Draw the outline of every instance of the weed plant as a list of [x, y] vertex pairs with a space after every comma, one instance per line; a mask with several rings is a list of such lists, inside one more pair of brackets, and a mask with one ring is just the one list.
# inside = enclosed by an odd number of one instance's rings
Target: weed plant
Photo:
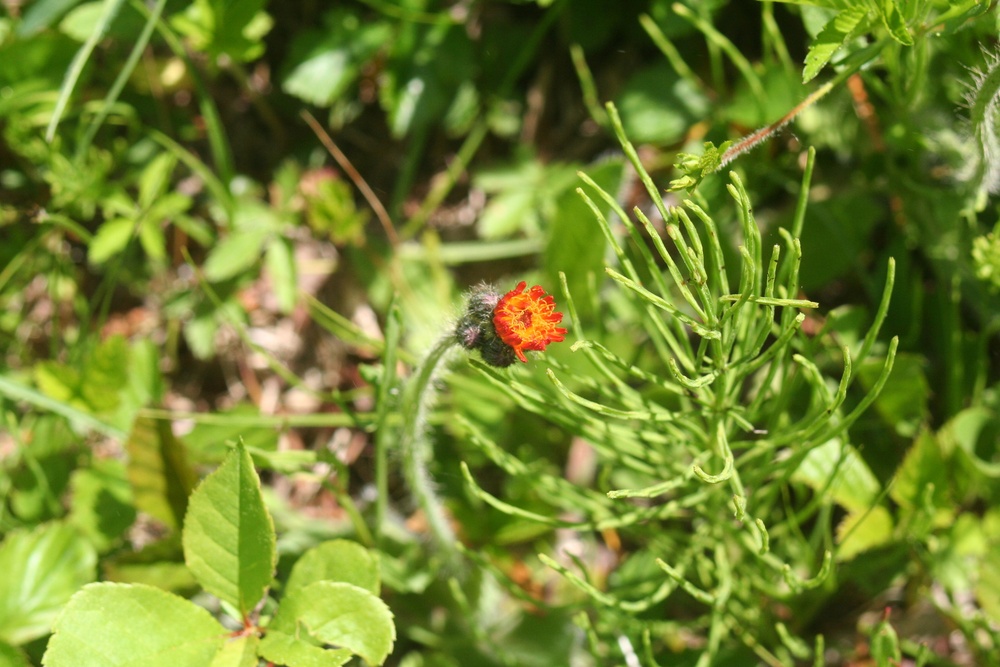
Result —
[[[100, 665], [527, 665], [1000, 665], [1000, 440], [997, 158], [997, 12], [990, 1], [627, 3], [612, 13], [600, 1], [363, 2], [308, 8], [259, 0], [191, 2], [4, 2], [0, 31], [0, 667]], [[525, 311], [542, 318], [537, 331], [510, 324]]]

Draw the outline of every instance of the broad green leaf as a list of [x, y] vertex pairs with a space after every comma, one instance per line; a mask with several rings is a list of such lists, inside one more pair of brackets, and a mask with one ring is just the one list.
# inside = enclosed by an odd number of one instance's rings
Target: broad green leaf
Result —
[[273, 522], [264, 504], [257, 475], [250, 456], [243, 444], [239, 443], [222, 464], [198, 486], [192, 495], [184, 523], [183, 542], [186, 563], [201, 585], [209, 592], [237, 607], [244, 616], [258, 603], [271, 581], [276, 561], [275, 536]]
[[244, 62], [259, 57], [264, 51], [264, 36], [270, 29], [273, 22], [263, 10], [265, 0], [193, 0], [183, 13], [175, 14], [172, 21], [177, 30], [189, 37], [197, 50], [206, 51], [213, 57], [226, 55], [238, 62]]
[[259, 664], [258, 653], [260, 638], [254, 635], [246, 635], [230, 639], [224, 643], [222, 648], [211, 662], [210, 667], [255, 667]]
[[319, 581], [293, 591], [282, 600], [270, 627], [287, 635], [303, 631], [322, 643], [347, 648], [371, 665], [380, 665], [390, 653], [396, 636], [392, 613], [382, 600], [366, 590], [347, 583], [324, 581]]
[[196, 480], [195, 474], [188, 464], [184, 446], [173, 434], [169, 422], [141, 417], [136, 420], [125, 445], [128, 454], [127, 475], [133, 490], [136, 507], [158, 519], [172, 528], [178, 528], [182, 524], [190, 492]]
[[201, 462], [219, 463], [232, 450], [226, 443], [242, 440], [250, 451], [277, 451], [278, 433], [274, 426], [262, 426], [255, 424], [260, 422], [261, 416], [259, 408], [251, 404], [237, 404], [230, 409], [215, 411], [219, 419], [210, 423], [197, 423], [193, 430], [185, 436], [185, 443], [193, 456]]
[[837, 559], [841, 561], [850, 560], [860, 553], [876, 547], [884, 545], [890, 542], [893, 536], [893, 523], [891, 515], [885, 507], [876, 506], [869, 511], [857, 510], [850, 512], [837, 527]]
[[983, 533], [988, 542], [986, 552], [981, 558], [979, 564], [979, 574], [975, 589], [975, 593], [984, 612], [995, 623], [1000, 623], [1000, 509], [991, 509], [983, 516], [981, 524]]
[[345, 92], [358, 75], [361, 66], [371, 58], [379, 48], [384, 48], [390, 36], [390, 28], [388, 24], [369, 19], [363, 20], [355, 13], [346, 8], [335, 8], [323, 16], [324, 26], [322, 30], [299, 32], [293, 40], [285, 67], [287, 71], [283, 78], [282, 88], [285, 92], [317, 106], [329, 106]]
[[0, 547], [0, 640], [16, 645], [47, 635], [60, 610], [78, 589], [95, 578], [96, 554], [92, 546], [72, 527], [57, 523], [41, 525], [33, 531], [17, 531], [9, 533]]
[[709, 103], [705, 95], [688, 80], [680, 78], [668, 64], [661, 64], [640, 70], [632, 75], [616, 101], [627, 136], [635, 143], [672, 143], [681, 140], [689, 128], [709, 114]]
[[306, 551], [293, 567], [285, 588], [286, 595], [317, 581], [333, 581], [353, 584], [378, 596], [380, 588], [380, 577], [378, 556], [356, 542], [338, 539], [322, 543]]
[[876, 478], [866, 463], [857, 453], [854, 448], [835, 439], [811, 450], [793, 474], [793, 480], [806, 484], [815, 490], [826, 490], [834, 501], [849, 510], [862, 512], [872, 505], [881, 489]]
[[952, 509], [952, 502], [949, 497], [948, 466], [937, 437], [929, 431], [924, 431], [914, 441], [896, 472], [895, 478], [889, 492], [890, 496], [901, 508], [912, 509], [922, 506], [927, 498], [928, 490], [933, 489], [929, 498], [934, 507], [940, 509]]
[[89, 468], [82, 468], [75, 471], [72, 478], [72, 499], [69, 519], [101, 552], [105, 551], [118, 541], [135, 520], [136, 514], [132, 501], [132, 493], [126, 477], [124, 464], [119, 459], [96, 460]]
[[57, 20], [76, 5], [80, 0], [40, 0], [27, 6], [17, 27], [16, 34], [22, 38], [28, 38], [41, 31], [54, 25]]
[[94, 265], [101, 265], [124, 250], [129, 242], [135, 229], [135, 221], [124, 218], [116, 218], [103, 222], [88, 247], [88, 261]]
[[[896, 358], [892, 373], [878, 397], [874, 406], [879, 415], [903, 437], [914, 437], [929, 418], [929, 402], [931, 391], [923, 369], [928, 362], [924, 357], [914, 354], [898, 354]], [[858, 372], [860, 381], [869, 389], [874, 383], [882, 369], [882, 361], [871, 360], [861, 365]]]
[[861, 4], [839, 13], [826, 24], [810, 46], [806, 57], [802, 78], [804, 84], [813, 79], [829, 61], [833, 54], [849, 40], [868, 13], [868, 5]]
[[17, 648], [0, 641], [0, 667], [32, 667], [26, 655]]
[[43, 659], [44, 667], [204, 667], [210, 664], [225, 643], [228, 631], [217, 622], [208, 611], [178, 596], [151, 586], [104, 583], [95, 583], [87, 586], [74, 595], [59, 618]]
[[260, 228], [248, 230], [236, 230], [229, 236], [220, 242], [213, 248], [204, 265], [204, 272], [207, 279], [213, 282], [225, 280], [234, 277], [253, 266], [260, 260], [265, 242], [272, 232], [267, 229]]
[[99, 344], [87, 358], [84, 364], [81, 379], [81, 394], [86, 403], [97, 413], [109, 412], [119, 406], [121, 393], [128, 383], [128, 371], [129, 351], [124, 336], [114, 334]]
[[270, 628], [261, 640], [259, 650], [261, 656], [270, 662], [288, 667], [339, 667], [345, 664], [352, 658], [353, 654], [349, 649], [325, 649], [302, 639]]

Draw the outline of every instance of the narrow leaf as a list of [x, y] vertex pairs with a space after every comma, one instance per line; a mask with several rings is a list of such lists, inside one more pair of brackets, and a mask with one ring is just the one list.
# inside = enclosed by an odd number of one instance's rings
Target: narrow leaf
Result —
[[305, 631], [312, 637], [320, 642], [349, 649], [370, 665], [381, 665], [391, 651], [396, 635], [392, 613], [383, 601], [368, 591], [353, 585], [339, 582], [319, 581], [294, 591], [284, 598], [272, 622], [272, 629], [291, 635]]
[[276, 559], [274, 526], [261, 497], [259, 481], [250, 456], [241, 442], [217, 469], [202, 482], [191, 496], [189, 509], [184, 521], [183, 542], [186, 563], [203, 588], [221, 599], [234, 605], [245, 615], [258, 603], [271, 581]]
[[78, 589], [95, 578], [96, 554], [92, 546], [71, 526], [53, 523], [43, 525], [30, 532], [18, 531], [8, 534], [0, 547], [0, 640], [19, 645], [48, 634], [61, 609]]
[[95, 583], [87, 586], [74, 595], [59, 618], [43, 659], [44, 667], [203, 667], [213, 664], [213, 659], [223, 646], [228, 633], [206, 610], [178, 596], [151, 586], [104, 583]]
[[136, 507], [162, 521], [172, 528], [177, 528], [181, 525], [186, 509], [188, 496], [196, 480], [195, 474], [188, 463], [184, 446], [172, 433], [169, 422], [140, 417], [136, 421], [124, 446], [129, 456], [127, 475], [133, 490]]

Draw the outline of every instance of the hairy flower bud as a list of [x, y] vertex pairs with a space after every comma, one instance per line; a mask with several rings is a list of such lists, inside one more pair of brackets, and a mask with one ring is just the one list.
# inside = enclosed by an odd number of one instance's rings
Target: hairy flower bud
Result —
[[525, 292], [526, 283], [522, 281], [514, 289], [501, 296], [492, 286], [482, 285], [474, 289], [470, 295], [466, 311], [456, 326], [455, 334], [460, 345], [469, 350], [479, 350], [485, 362], [495, 367], [508, 367], [516, 360], [527, 362], [524, 351], [543, 351], [549, 343], [563, 341], [567, 330], [554, 326], [562, 320], [563, 314], [556, 311], [553, 297], [545, 294], [543, 288], [537, 285]]

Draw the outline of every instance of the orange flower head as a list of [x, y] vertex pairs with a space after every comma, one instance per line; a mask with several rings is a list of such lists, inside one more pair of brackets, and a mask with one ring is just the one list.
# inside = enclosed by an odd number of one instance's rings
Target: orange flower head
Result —
[[568, 330], [555, 326], [563, 319], [563, 314], [555, 310], [555, 303], [552, 295], [545, 295], [544, 289], [537, 285], [525, 292], [526, 283], [522, 280], [516, 287], [501, 298], [493, 311], [493, 323], [499, 338], [513, 350], [520, 361], [527, 362], [524, 350], [543, 351], [548, 344], [563, 341]]

